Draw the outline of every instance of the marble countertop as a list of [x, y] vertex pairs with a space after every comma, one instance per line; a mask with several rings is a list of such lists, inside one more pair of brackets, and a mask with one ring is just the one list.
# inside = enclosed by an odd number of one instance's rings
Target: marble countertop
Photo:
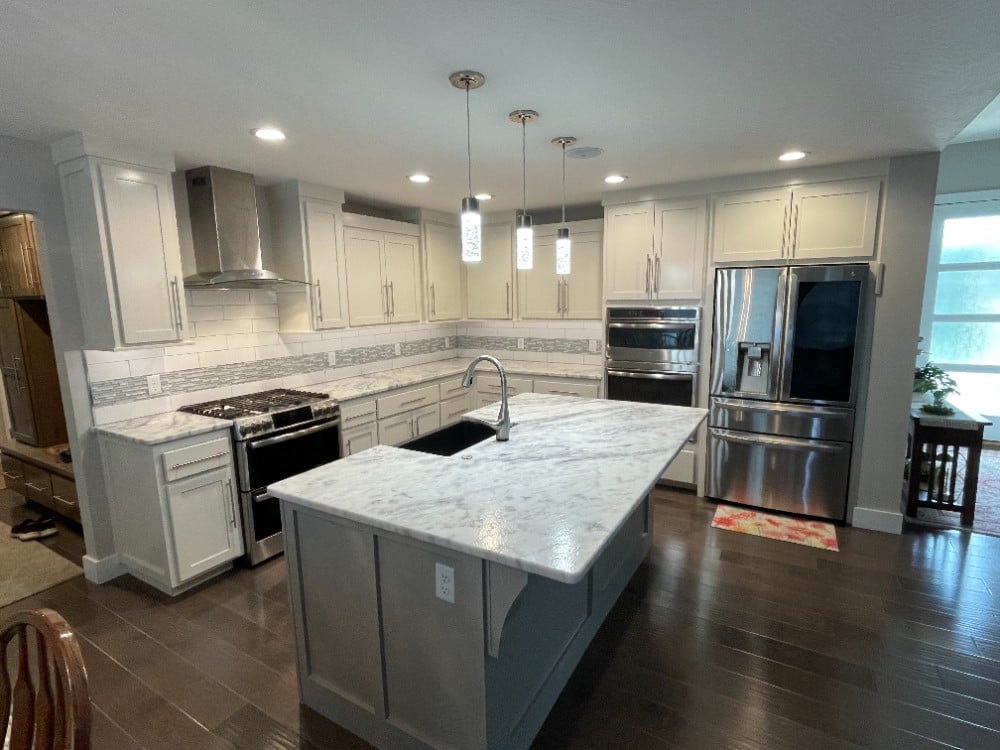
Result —
[[173, 411], [94, 427], [93, 429], [100, 434], [109, 435], [132, 442], [151, 445], [228, 428], [233, 424], [228, 420], [219, 419], [177, 411]]
[[[702, 409], [526, 393], [510, 398], [511, 420], [515, 423], [508, 443], [489, 439], [448, 458], [380, 445], [269, 486], [269, 491], [278, 497], [312, 509], [568, 583], [579, 581], [708, 413]], [[494, 405], [469, 413], [482, 418], [495, 419]]]

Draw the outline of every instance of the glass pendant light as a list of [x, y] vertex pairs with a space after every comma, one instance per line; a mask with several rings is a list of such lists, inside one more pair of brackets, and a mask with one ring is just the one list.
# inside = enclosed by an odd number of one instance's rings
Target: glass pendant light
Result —
[[452, 73], [449, 80], [454, 87], [464, 89], [466, 93], [468, 180], [468, 196], [462, 199], [461, 226], [462, 260], [466, 262], [480, 262], [482, 258], [481, 216], [479, 212], [479, 201], [473, 196], [471, 173], [471, 128], [469, 102], [469, 91], [484, 86], [485, 76], [478, 72], [465, 70]]
[[531, 110], [515, 110], [509, 114], [510, 121], [519, 122], [522, 126], [522, 212], [517, 221], [516, 234], [516, 269], [521, 270], [531, 270], [533, 266], [533, 234], [531, 217], [526, 213], [526, 150], [525, 129], [526, 123], [538, 119], [539, 115], [537, 111]]
[[[556, 251], [556, 275], [569, 275], [571, 267], [571, 241], [568, 227], [562, 226], [557, 230]], [[562, 147], [562, 225], [566, 224], [565, 210], [566, 206], [566, 177], [566, 146], [575, 144], [577, 140], [575, 137], [559, 137], [552, 140], [553, 144]]]

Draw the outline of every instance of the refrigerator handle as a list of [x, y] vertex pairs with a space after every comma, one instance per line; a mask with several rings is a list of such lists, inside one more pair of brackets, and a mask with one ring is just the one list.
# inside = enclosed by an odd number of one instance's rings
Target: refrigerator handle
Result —
[[796, 313], [798, 306], [799, 282], [798, 276], [793, 268], [787, 268], [785, 282], [787, 292], [780, 295], [784, 301], [783, 322], [784, 333], [781, 343], [780, 365], [778, 379], [778, 398], [784, 401], [790, 397], [791, 384], [793, 372], [793, 360], [796, 330]]

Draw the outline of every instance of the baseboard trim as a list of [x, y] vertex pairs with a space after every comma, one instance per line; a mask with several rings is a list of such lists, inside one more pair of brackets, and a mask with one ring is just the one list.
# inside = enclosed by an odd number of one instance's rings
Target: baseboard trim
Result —
[[899, 512], [860, 507], [856, 507], [853, 512], [852, 519], [852, 527], [894, 534], [901, 534], [903, 525], [903, 515]]
[[122, 566], [117, 554], [98, 559], [86, 554], [83, 558], [83, 562], [84, 574], [87, 580], [100, 584], [105, 583], [126, 573], [126, 569]]

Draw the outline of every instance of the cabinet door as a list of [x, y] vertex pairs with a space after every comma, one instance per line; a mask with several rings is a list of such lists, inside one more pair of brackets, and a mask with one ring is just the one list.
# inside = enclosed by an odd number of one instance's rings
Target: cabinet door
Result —
[[369, 230], [347, 227], [344, 232], [349, 320], [351, 325], [368, 325], [388, 322], [387, 287], [383, 274], [383, 233]]
[[714, 202], [713, 247], [713, 261], [722, 262], [780, 259], [784, 256], [788, 222], [790, 214], [790, 190], [780, 189], [735, 193], [718, 196]]
[[170, 175], [100, 164], [100, 175], [103, 195], [110, 267], [122, 344], [145, 344], [181, 340], [185, 313], [178, 241]]
[[462, 318], [461, 287], [461, 250], [459, 228], [430, 222], [424, 225], [424, 246], [427, 270], [427, 285], [426, 289], [428, 320], [456, 320]]
[[378, 421], [378, 443], [384, 445], [395, 445], [415, 437], [411, 411]]
[[704, 268], [706, 249], [707, 212], [705, 199], [674, 202], [656, 202], [656, 254], [654, 272], [654, 297], [661, 299], [701, 299], [704, 287]]
[[19, 303], [3, 298], [0, 302], [0, 371], [9, 409], [11, 435], [17, 439], [33, 445], [37, 443], [36, 429], [28, 380], [22, 354], [20, 333], [15, 305]]
[[874, 256], [877, 220], [879, 204], [880, 180], [876, 179], [838, 182], [802, 186], [793, 190], [791, 229], [793, 256], [798, 259], [815, 259], [869, 257]]
[[505, 224], [500, 225], [485, 225], [482, 230], [483, 248], [483, 259], [478, 263], [465, 263], [467, 287], [467, 309], [469, 318], [502, 319], [511, 319], [513, 315], [512, 278], [512, 226]]
[[384, 250], [385, 274], [388, 285], [389, 321], [394, 322], [412, 322], [420, 320], [420, 297], [419, 240], [417, 236], [387, 233], [384, 236]]
[[440, 402], [440, 421], [441, 425], [447, 425], [459, 421], [464, 414], [473, 408], [473, 391], [470, 389], [461, 395]]
[[374, 446], [378, 443], [378, 432], [376, 422], [372, 422], [352, 428], [343, 430], [343, 441], [344, 455], [349, 456]]
[[651, 295], [654, 225], [654, 210], [652, 202], [609, 207], [606, 213], [605, 299], [647, 299]]
[[237, 528], [236, 501], [231, 468], [227, 467], [168, 483], [166, 487], [166, 523], [168, 527], [168, 541], [172, 546], [174, 553], [172, 576], [176, 585], [217, 567], [242, 554], [242, 546]]
[[440, 427], [441, 423], [439, 404], [435, 404], [415, 410], [412, 414], [414, 432], [416, 436], [422, 435], [432, 431]]
[[563, 301], [563, 317], [570, 319], [590, 319], [601, 320], [603, 312], [603, 304], [601, 294], [601, 278], [600, 274], [602, 241], [600, 232], [581, 232], [571, 236], [571, 275], [560, 277], [564, 280]]
[[0, 225], [0, 245], [3, 249], [2, 256], [2, 271], [0, 271], [0, 281], [3, 285], [3, 293], [15, 297], [41, 295], [41, 288], [33, 256], [35, 251], [27, 217], [22, 214], [5, 220]]
[[561, 318], [563, 314], [562, 284], [560, 283], [564, 277], [558, 277], [555, 272], [555, 235], [546, 235], [534, 237], [533, 262], [532, 270], [517, 271], [520, 318], [526, 319], [544, 319]]
[[339, 328], [347, 325], [347, 308], [345, 286], [346, 278], [341, 219], [335, 205], [305, 199], [302, 207], [308, 280], [311, 284], [312, 307], [315, 329]]

